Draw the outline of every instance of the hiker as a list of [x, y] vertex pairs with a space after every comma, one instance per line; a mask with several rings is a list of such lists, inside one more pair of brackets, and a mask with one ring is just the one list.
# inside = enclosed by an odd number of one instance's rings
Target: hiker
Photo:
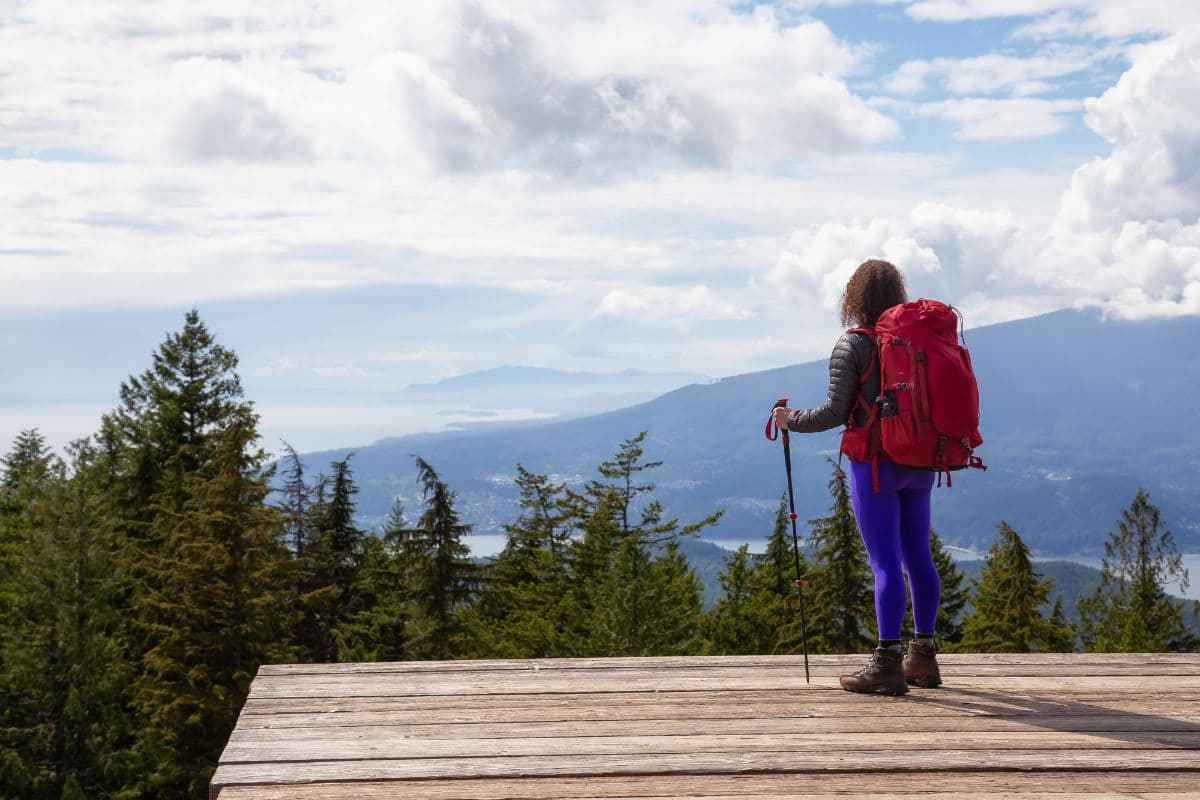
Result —
[[[935, 472], [898, 465], [883, 455], [876, 460], [850, 458], [849, 477], [853, 510], [873, 570], [878, 643], [867, 666], [857, 673], [840, 677], [841, 686], [850, 692], [906, 694], [909, 684], [929, 688], [941, 685], [934, 638], [941, 588], [930, 545], [930, 504]], [[855, 424], [864, 431], [880, 392], [880, 372], [874, 338], [869, 331], [848, 330], [837, 342], [830, 357], [828, 399], [820, 407], [805, 409], [775, 408], [774, 421], [777, 426], [799, 434], [824, 431], [846, 423], [853, 411]], [[903, 275], [888, 261], [870, 259], [859, 265], [845, 288], [840, 309], [841, 324], [849, 328], [873, 328], [882, 312], [907, 300]], [[916, 639], [902, 652], [901, 628], [906, 610], [905, 574], [910, 582]]]

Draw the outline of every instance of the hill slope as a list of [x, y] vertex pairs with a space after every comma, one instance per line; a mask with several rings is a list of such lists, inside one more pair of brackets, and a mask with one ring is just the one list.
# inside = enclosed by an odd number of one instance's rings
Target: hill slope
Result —
[[[985, 472], [960, 476], [952, 489], [935, 491], [935, 525], [948, 543], [983, 550], [991, 541], [1000, 518], [1012, 524], [1035, 550], [1045, 554], [1096, 553], [1139, 485], [1149, 491], [1185, 551], [1200, 551], [1200, 430], [1193, 422], [1200, 408], [1195, 390], [1200, 384], [1200, 363], [1185, 346], [1200, 334], [1200, 317], [1134, 322], [1105, 321], [1093, 312], [1062, 312], [973, 330], [967, 338], [981, 384]], [[655, 476], [668, 511], [688, 521], [720, 506], [728, 510], [725, 519], [705, 537], [733, 541], [763, 539], [785, 483], [780, 448], [763, 440], [762, 425], [775, 398], [790, 395], [794, 407], [822, 402], [826, 385], [826, 363], [814, 362], [684, 387], [643, 404], [579, 420], [386, 439], [358, 450], [353, 463], [361, 487], [360, 512], [368, 519], [382, 517], [396, 495], [417, 507], [412, 453], [429, 460], [459, 494], [462, 512], [480, 533], [495, 532], [516, 515], [515, 494], [511, 481], [515, 463], [574, 482], [585, 480], [622, 440], [647, 429], [647, 457], [665, 462]], [[791, 439], [800, 519], [820, 515], [828, 505], [826, 456], [837, 452], [837, 431]], [[344, 451], [326, 451], [305, 456], [309, 467], [320, 469]]]

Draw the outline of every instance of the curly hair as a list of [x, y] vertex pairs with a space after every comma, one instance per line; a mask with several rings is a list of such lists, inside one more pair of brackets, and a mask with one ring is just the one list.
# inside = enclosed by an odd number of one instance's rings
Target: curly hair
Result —
[[887, 261], [876, 259], [869, 259], [858, 266], [848, 282], [843, 294], [840, 307], [841, 323], [845, 326], [873, 327], [881, 314], [890, 307], [907, 301], [904, 278], [896, 266]]

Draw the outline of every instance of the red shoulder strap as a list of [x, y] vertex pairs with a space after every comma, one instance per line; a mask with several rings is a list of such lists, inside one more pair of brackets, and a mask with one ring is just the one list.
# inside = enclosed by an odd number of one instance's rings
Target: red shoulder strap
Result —
[[[859, 375], [859, 382], [860, 384], [870, 377], [874, 371], [878, 361], [877, 348], [872, 358], [871, 363], [865, 371]], [[860, 333], [868, 336], [874, 345], [875, 339], [875, 332], [874, 328], [866, 327], [858, 327], [847, 330], [847, 333]]]

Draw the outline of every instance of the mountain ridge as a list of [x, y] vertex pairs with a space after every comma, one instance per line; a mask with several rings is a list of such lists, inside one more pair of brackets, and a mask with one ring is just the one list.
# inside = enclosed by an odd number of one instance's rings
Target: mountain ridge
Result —
[[[1036, 317], [972, 329], [967, 337], [980, 382], [984, 445], [979, 452], [991, 468], [986, 474], [957, 476], [952, 489], [935, 491], [935, 524], [948, 544], [985, 550], [1001, 518], [1013, 525], [1036, 551], [1049, 555], [1097, 553], [1139, 485], [1147, 488], [1182, 547], [1200, 551], [1200, 495], [1188, 477], [1200, 469], [1200, 429], [1175, 422], [1194, 418], [1199, 405], [1192, 391], [1200, 382], [1200, 366], [1180, 356], [1179, 343], [1200, 334], [1200, 317], [1132, 322], [1104, 319], [1092, 311], [1060, 311]], [[419, 454], [436, 467], [459, 494], [462, 516], [481, 533], [496, 533], [518, 513], [511, 478], [517, 463], [575, 485], [593, 476], [597, 465], [626, 439], [646, 429], [646, 458], [665, 462], [653, 476], [668, 512], [688, 522], [719, 506], [726, 509], [725, 519], [705, 537], [730, 543], [765, 538], [785, 484], [781, 455], [760, 436], [767, 413], [777, 396], [791, 396], [794, 408], [822, 403], [827, 384], [826, 361], [813, 361], [683, 386], [642, 403], [576, 420], [557, 420], [499, 429], [474, 429], [387, 439], [357, 450], [354, 465], [361, 489], [360, 509], [365, 521], [383, 517], [395, 496], [414, 509], [418, 504], [411, 454]], [[828, 505], [829, 456], [836, 456], [837, 431], [792, 438], [797, 507], [802, 520], [822, 515]], [[307, 453], [306, 464], [319, 469], [345, 451]]]

